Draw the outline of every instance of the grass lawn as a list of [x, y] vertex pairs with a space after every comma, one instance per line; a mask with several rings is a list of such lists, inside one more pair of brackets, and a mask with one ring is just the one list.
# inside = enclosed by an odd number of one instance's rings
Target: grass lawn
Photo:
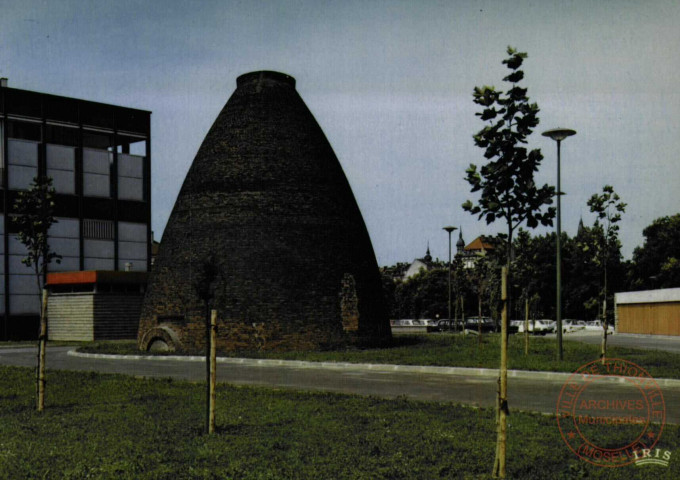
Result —
[[[34, 374], [29, 368], [0, 367], [0, 479], [191, 479], [398, 479], [489, 478], [494, 456], [494, 411], [487, 409], [475, 409], [449, 404], [419, 402], [402, 399], [391, 400], [322, 393], [302, 393], [261, 388], [218, 386], [217, 433], [209, 437], [203, 433], [205, 394], [203, 385], [167, 380], [142, 380], [124, 376], [67, 372], [49, 372], [46, 411], [39, 415], [34, 409]], [[561, 439], [554, 417], [513, 412], [509, 419], [508, 478], [534, 479], [599, 478], [615, 479], [680, 478], [680, 428], [667, 425], [659, 445], [673, 452], [670, 467], [630, 466], [612, 469], [593, 466], [575, 458]]]
[[[332, 361], [360, 363], [374, 363], [499, 368], [500, 334], [483, 335], [480, 347], [476, 336], [424, 334], [420, 335], [396, 335], [392, 347], [380, 349], [350, 349], [339, 351], [314, 352], [232, 352], [227, 355], [257, 358], [274, 358], [315, 361]], [[591, 345], [569, 340], [563, 341], [564, 362], [556, 361], [556, 339], [530, 337], [530, 354], [525, 356], [523, 335], [511, 335], [509, 342], [509, 369], [572, 372], [582, 365], [599, 358], [599, 345]], [[622, 358], [635, 363], [645, 369], [655, 378], [680, 378], [680, 355], [666, 352], [616, 347], [608, 347], [608, 356], [612, 358]], [[133, 341], [120, 342], [99, 342], [82, 347], [81, 351], [97, 353], [140, 354]]]

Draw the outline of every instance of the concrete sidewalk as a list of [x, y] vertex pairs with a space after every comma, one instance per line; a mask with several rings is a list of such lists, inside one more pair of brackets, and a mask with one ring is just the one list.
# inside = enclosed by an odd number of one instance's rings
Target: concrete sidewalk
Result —
[[[343, 362], [316, 362], [292, 360], [235, 358], [227, 357], [217, 357], [217, 364], [236, 365], [256, 367], [279, 367], [299, 369], [322, 369], [344, 371], [367, 371], [393, 373], [413, 373], [489, 377], [498, 377], [499, 369], [479, 368], [381, 364], [367, 364]], [[120, 355], [81, 353], [74, 349], [68, 351], [68, 355], [76, 357], [115, 360], [167, 361], [205, 362], [205, 356], [153, 355]], [[508, 377], [532, 380], [565, 381], [574, 373], [518, 370], [508, 370]], [[656, 383], [661, 387], [680, 388], [680, 379], [655, 379]], [[621, 383], [634, 380], [634, 378], [619, 376], [608, 376], [606, 380]]]

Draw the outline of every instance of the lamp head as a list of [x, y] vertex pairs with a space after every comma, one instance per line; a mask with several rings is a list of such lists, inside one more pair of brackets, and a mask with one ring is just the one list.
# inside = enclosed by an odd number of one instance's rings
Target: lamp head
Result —
[[575, 130], [560, 128], [548, 130], [542, 133], [543, 136], [549, 137], [554, 140], [559, 142], [563, 140], [568, 137], [576, 134]]
[[457, 227], [449, 226], [444, 227], [442, 228], [450, 234], [453, 231], [457, 229]]

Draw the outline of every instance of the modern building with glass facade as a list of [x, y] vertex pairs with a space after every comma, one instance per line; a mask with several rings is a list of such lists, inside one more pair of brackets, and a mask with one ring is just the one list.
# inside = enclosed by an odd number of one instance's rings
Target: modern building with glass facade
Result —
[[52, 178], [56, 194], [55, 211], [58, 222], [51, 227], [49, 238], [51, 250], [62, 256], [61, 264], [51, 263], [49, 272], [98, 271], [148, 271], [151, 259], [150, 112], [88, 101], [17, 89], [8, 87], [6, 78], [0, 81], [0, 176], [2, 200], [0, 206], [0, 339], [32, 338], [36, 336], [40, 301], [33, 271], [21, 263], [27, 252], [18, 239], [11, 220], [12, 206], [19, 191], [26, 189], [37, 175], [46, 175]]

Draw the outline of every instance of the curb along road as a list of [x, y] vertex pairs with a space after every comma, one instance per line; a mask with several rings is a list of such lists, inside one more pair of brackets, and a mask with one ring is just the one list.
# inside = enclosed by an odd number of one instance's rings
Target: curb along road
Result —
[[[338, 370], [349, 371], [395, 372], [490, 377], [498, 377], [498, 370], [485, 368], [450, 367], [384, 364], [366, 364], [343, 362], [316, 362], [293, 360], [236, 358], [226, 357], [217, 357], [217, 363], [250, 366]], [[74, 349], [68, 351], [67, 355], [77, 357], [116, 360], [166, 361], [205, 362], [205, 356], [153, 355], [120, 355], [81, 353]], [[574, 373], [513, 370], [508, 370], [508, 377], [513, 378], [558, 381], [565, 381]], [[680, 379], [655, 379], [656, 383], [662, 387], [680, 387]], [[612, 376], [607, 378], [613, 382], [620, 382], [633, 381], [631, 377]]]

